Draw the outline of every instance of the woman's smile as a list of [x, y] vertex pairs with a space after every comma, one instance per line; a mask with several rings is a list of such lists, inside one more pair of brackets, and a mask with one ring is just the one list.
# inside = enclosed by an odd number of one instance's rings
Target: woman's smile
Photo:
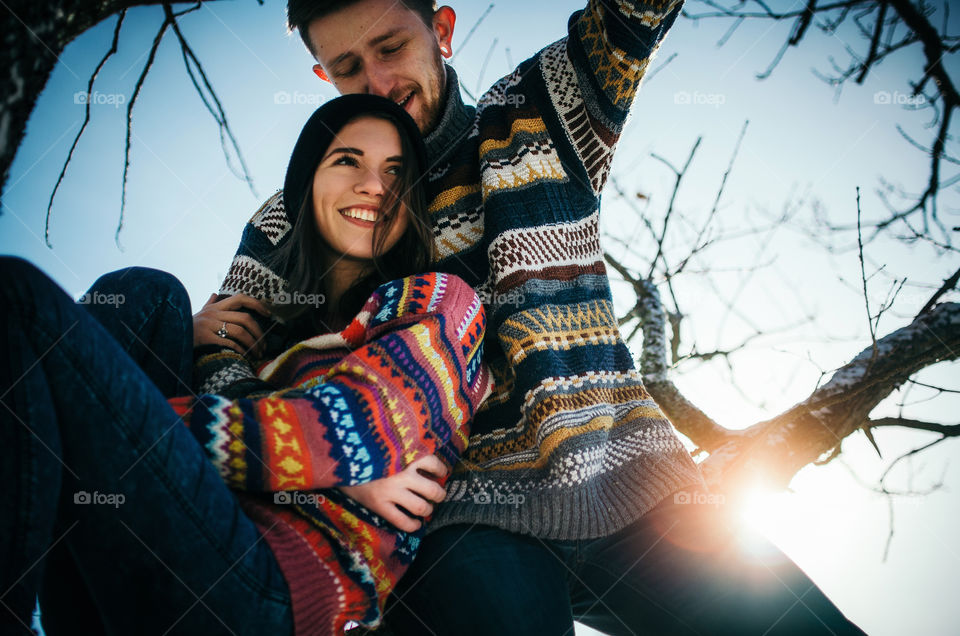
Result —
[[362, 227], [369, 228], [373, 228], [380, 216], [379, 209], [365, 206], [356, 206], [340, 210], [341, 215], [348, 221], [356, 224]]

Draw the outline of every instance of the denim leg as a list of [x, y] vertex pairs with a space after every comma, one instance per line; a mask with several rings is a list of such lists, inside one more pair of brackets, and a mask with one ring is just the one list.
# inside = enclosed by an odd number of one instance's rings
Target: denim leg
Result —
[[6, 354], [0, 361], [0, 481], [0, 579], [0, 633], [26, 632], [49, 546], [66, 542], [110, 633], [220, 633], [249, 634], [293, 632], [289, 593], [273, 554], [185, 426], [180, 423], [158, 389], [94, 318], [34, 267], [20, 259], [0, 258], [0, 339]]
[[[89, 312], [137, 364], [166, 397], [189, 394], [193, 362], [192, 339], [192, 318], [189, 296], [180, 281], [170, 273], [143, 267], [131, 267], [102, 275], [79, 300], [79, 304]], [[80, 633], [89, 635], [104, 634], [104, 628], [97, 608], [65, 541], [52, 547], [46, 558], [45, 573], [39, 595], [46, 636]]]
[[167, 397], [191, 394], [190, 381], [193, 363], [193, 329], [191, 307], [188, 294], [178, 279], [167, 272], [143, 267], [130, 267], [102, 275], [79, 301], [140, 367], [158, 389]]
[[469, 636], [510, 635], [560, 636], [574, 632], [566, 578], [568, 571], [562, 561], [537, 539], [486, 526], [454, 525], [439, 529], [425, 537], [410, 568], [400, 580], [388, 602], [385, 616], [386, 624], [399, 636], [410, 636], [426, 634]]
[[611, 635], [634, 634], [690, 635], [697, 634], [736, 634], [745, 636], [778, 635], [863, 635], [862, 631], [849, 621], [796, 564], [771, 543], [746, 552], [739, 543], [736, 532], [722, 511], [711, 505], [676, 503], [671, 496], [635, 523], [612, 536], [585, 542], [573, 597], [574, 616], [583, 623]]

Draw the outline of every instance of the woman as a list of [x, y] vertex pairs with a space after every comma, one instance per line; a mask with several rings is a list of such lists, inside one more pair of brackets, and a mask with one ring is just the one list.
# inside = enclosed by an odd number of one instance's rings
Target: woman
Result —
[[[384, 599], [413, 556], [421, 524], [409, 515], [427, 516], [443, 490], [421, 470], [441, 481], [467, 440], [465, 426], [487, 392], [488, 375], [480, 364], [483, 315], [478, 299], [463, 281], [441, 274], [414, 275], [384, 283], [389, 278], [413, 272], [429, 263], [424, 209], [416, 178], [425, 168], [417, 128], [400, 107], [382, 98], [355, 95], [339, 98], [318, 109], [305, 126], [292, 155], [285, 182], [285, 200], [298, 214], [282, 266], [288, 297], [318, 301], [288, 306], [281, 339], [289, 343], [306, 333], [312, 336], [258, 366], [260, 374], [224, 384], [225, 394], [166, 398], [96, 315], [75, 304], [46, 277], [22, 259], [1, 259], [2, 334], [8, 353], [0, 369], [2, 467], [0, 581], [4, 595], [0, 631], [26, 630], [37, 590], [54, 584], [44, 579], [44, 555], [58, 553], [57, 563], [73, 560], [106, 631], [121, 633], [336, 633], [350, 620], [377, 625]], [[201, 375], [238, 362], [230, 351], [207, 351], [197, 368]], [[380, 517], [358, 503], [386, 512]], [[53, 622], [69, 630], [70, 620]]]

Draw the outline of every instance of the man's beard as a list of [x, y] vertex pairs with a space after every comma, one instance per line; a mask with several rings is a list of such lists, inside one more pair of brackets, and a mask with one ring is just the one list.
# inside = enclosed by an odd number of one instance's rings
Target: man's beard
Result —
[[446, 69], [440, 54], [439, 46], [435, 44], [435, 75], [431, 78], [429, 88], [431, 94], [437, 96], [431, 105], [427, 103], [426, 99], [422, 100], [423, 106], [419, 119], [417, 123], [425, 137], [434, 131], [439, 124], [445, 104]]

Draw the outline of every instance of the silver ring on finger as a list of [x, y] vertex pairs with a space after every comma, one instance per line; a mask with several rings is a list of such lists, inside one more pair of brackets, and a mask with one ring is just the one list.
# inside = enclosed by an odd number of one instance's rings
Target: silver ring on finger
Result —
[[226, 339], [229, 335], [227, 329], [227, 323], [223, 322], [222, 327], [215, 332], [218, 337]]

